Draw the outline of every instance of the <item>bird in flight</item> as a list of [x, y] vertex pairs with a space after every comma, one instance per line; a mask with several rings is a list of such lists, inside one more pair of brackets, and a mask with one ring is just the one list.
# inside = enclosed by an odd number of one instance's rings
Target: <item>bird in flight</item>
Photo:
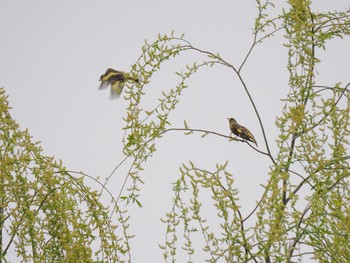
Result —
[[250, 131], [246, 128], [238, 123], [234, 118], [228, 118], [230, 129], [232, 133], [239, 137], [252, 142], [258, 146], [256, 141], [254, 137]]
[[120, 71], [115, 70], [111, 68], [108, 68], [104, 74], [100, 76], [99, 82], [100, 80], [101, 82], [99, 89], [103, 89], [108, 87], [109, 85], [111, 88], [111, 98], [115, 98], [120, 96], [124, 87], [126, 81], [131, 81], [137, 83], [139, 83], [139, 79], [131, 76], [127, 73]]

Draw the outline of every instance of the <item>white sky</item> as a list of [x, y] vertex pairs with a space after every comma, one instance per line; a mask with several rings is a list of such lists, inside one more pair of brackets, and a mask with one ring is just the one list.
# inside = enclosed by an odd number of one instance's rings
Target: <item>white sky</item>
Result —
[[[253, 40], [251, 34], [256, 13], [255, 1], [224, 0], [220, 1], [160, 1], [0, 1], [0, 86], [5, 87], [12, 108], [11, 113], [23, 129], [28, 128], [35, 141], [41, 141], [44, 153], [62, 160], [69, 170], [83, 171], [94, 176], [106, 177], [122, 159], [121, 148], [123, 118], [127, 104], [123, 99], [109, 101], [109, 92], [97, 90], [99, 76], [109, 67], [127, 71], [140, 55], [144, 39], [150, 42], [160, 33], [169, 33], [173, 30], [179, 34], [185, 33], [188, 40], [197, 47], [217, 53], [233, 64], [239, 65]], [[208, 170], [215, 170], [215, 164], [229, 161], [229, 169], [235, 176], [240, 195], [243, 214], [247, 215], [261, 195], [263, 189], [259, 186], [268, 179], [269, 160], [246, 145], [211, 136], [201, 140], [200, 135], [186, 136], [174, 133], [170, 133], [159, 141], [157, 154], [146, 165], [143, 190], [141, 200], [145, 208], [134, 210], [134, 232], [138, 235], [134, 242], [133, 262], [161, 261], [161, 252], [157, 247], [163, 240], [165, 227], [159, 220], [171, 207], [171, 185], [180, 175], [178, 167], [189, 160]], [[227, 117], [234, 117], [252, 131], [262, 150], [265, 150], [259, 125], [252, 108], [237, 79], [227, 68], [218, 67], [200, 72], [189, 82], [190, 87], [184, 92], [177, 110], [171, 118], [171, 123], [180, 128], [185, 118], [191, 128], [199, 128], [229, 134]], [[268, 40], [256, 48], [243, 73], [245, 79], [262, 117], [270, 143], [275, 153], [274, 140], [278, 132], [274, 125], [275, 118], [280, 112], [282, 104], [280, 100], [288, 91], [288, 75], [285, 67], [287, 59], [286, 49], [281, 45], [284, 41], [280, 33], [278, 38]], [[332, 84], [340, 81], [349, 82], [349, 38], [341, 42], [335, 40], [327, 49], [328, 54], [323, 58], [328, 67], [319, 66], [318, 71], [323, 84]], [[156, 98], [151, 96], [176, 85], [175, 71], [180, 71], [188, 58], [167, 62], [147, 88], [150, 102]], [[332, 1], [319, 0], [315, 6], [319, 10], [344, 10], [350, 6], [347, 0]], [[122, 169], [116, 173], [108, 186], [116, 196], [125, 174]], [[204, 57], [196, 56], [201, 62]]]

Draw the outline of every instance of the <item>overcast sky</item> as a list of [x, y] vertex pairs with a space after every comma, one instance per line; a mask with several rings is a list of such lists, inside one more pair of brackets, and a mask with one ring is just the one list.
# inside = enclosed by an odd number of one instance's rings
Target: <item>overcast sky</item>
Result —
[[[41, 141], [45, 154], [61, 159], [69, 170], [83, 171], [94, 176], [106, 177], [123, 158], [121, 147], [123, 118], [127, 104], [123, 99], [110, 100], [108, 91], [98, 90], [99, 76], [109, 67], [119, 70], [127, 71], [140, 55], [144, 39], [150, 42], [160, 33], [169, 33], [173, 30], [179, 34], [185, 33], [187, 40], [197, 47], [217, 53], [234, 65], [239, 65], [252, 43], [252, 30], [257, 12], [255, 1], [224, 0], [219, 2], [209, 1], [162, 0], [150, 1], [4, 1], [0, 2], [0, 85], [6, 89], [12, 109], [11, 114], [23, 129], [27, 128], [35, 141]], [[163, 242], [165, 227], [159, 220], [171, 207], [171, 185], [180, 175], [178, 167], [190, 160], [208, 170], [215, 170], [215, 164], [229, 161], [229, 169], [235, 175], [236, 185], [240, 192], [243, 215], [249, 214], [262, 192], [260, 185], [268, 180], [269, 160], [246, 145], [211, 136], [201, 139], [200, 135], [186, 136], [179, 133], [170, 133], [158, 143], [158, 151], [145, 167], [141, 201], [145, 208], [134, 210], [134, 232], [138, 235], [134, 242], [133, 262], [149, 262], [162, 259], [158, 244]], [[227, 117], [234, 117], [252, 131], [260, 146], [264, 150], [261, 131], [253, 110], [235, 75], [228, 68], [218, 67], [201, 71], [190, 80], [188, 89], [184, 92], [177, 110], [171, 118], [171, 124], [181, 127], [185, 118], [192, 128], [206, 129], [229, 135]], [[287, 60], [286, 50], [282, 45], [285, 41], [280, 32], [277, 37], [257, 47], [243, 72], [244, 77], [263, 120], [272, 149], [275, 153], [274, 141], [278, 132], [274, 125], [276, 116], [280, 113], [282, 104], [280, 100], [288, 91], [288, 74], [285, 67]], [[319, 53], [327, 65], [318, 67], [320, 83], [330, 85], [340, 81], [349, 82], [349, 38], [342, 41], [333, 41], [327, 48], [327, 55]], [[175, 72], [183, 69], [187, 60], [168, 61], [146, 88], [150, 101], [154, 100], [151, 94], [175, 87], [177, 79]], [[347, 0], [317, 0], [316, 10], [344, 10], [350, 6]], [[113, 193], [117, 194], [125, 174], [123, 168], [115, 174], [108, 187]], [[276, 5], [275, 13], [279, 12], [281, 6]], [[203, 61], [203, 56], [192, 57]]]

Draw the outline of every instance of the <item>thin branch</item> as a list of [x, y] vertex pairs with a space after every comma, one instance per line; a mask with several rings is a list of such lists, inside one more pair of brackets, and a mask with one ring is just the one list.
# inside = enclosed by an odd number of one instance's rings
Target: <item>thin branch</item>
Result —
[[252, 148], [256, 151], [260, 153], [269, 157], [271, 156], [267, 153], [260, 150], [254, 146], [249, 142], [248, 141], [236, 138], [222, 134], [212, 131], [200, 129], [184, 128], [170, 128], [163, 131], [163, 132], [159, 134], [159, 136], [167, 132], [174, 131], [182, 131], [186, 133], [200, 132], [201, 133], [208, 134], [212, 134], [217, 136], [226, 138], [234, 141], [238, 141], [244, 143], [246, 143]]
[[214, 54], [214, 53], [208, 51], [202, 50], [191, 45], [189, 45], [188, 48], [189, 49], [195, 50], [199, 52], [207, 55], [212, 58], [214, 58], [221, 62], [224, 65], [230, 68], [235, 72], [239, 79], [250, 101], [252, 105], [259, 122], [263, 135], [266, 148], [267, 148], [268, 155], [273, 163], [273, 164], [277, 164], [272, 156], [268, 143], [267, 138], [263, 123], [258, 110], [245, 82], [242, 77], [239, 71], [233, 65], [229, 63], [219, 56]]
[[243, 67], [246, 63], [252, 52], [255, 46], [260, 43], [265, 39], [271, 36], [280, 30], [284, 28], [282, 25], [277, 28], [271, 32], [258, 39], [258, 34], [260, 31], [261, 30], [270, 23], [276, 20], [280, 19], [280, 17], [278, 17], [268, 21], [264, 24], [259, 27], [254, 34], [253, 42], [250, 47], [243, 61], [238, 69], [238, 73], [240, 73]]

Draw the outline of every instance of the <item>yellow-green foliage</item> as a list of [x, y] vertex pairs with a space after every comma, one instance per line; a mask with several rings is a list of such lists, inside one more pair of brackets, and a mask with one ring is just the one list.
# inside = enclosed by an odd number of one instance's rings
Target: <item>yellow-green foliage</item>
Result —
[[0, 198], [1, 205], [0, 216], [0, 226], [2, 235], [1, 242], [1, 259], [5, 260], [9, 251], [15, 251], [19, 262], [95, 262], [116, 262], [127, 252], [127, 248], [116, 236], [116, 227], [111, 224], [108, 210], [98, 201], [99, 195], [84, 184], [82, 176], [75, 177], [65, 169], [63, 165], [52, 158], [43, 156], [39, 143], [33, 143], [27, 130], [22, 131], [19, 126], [10, 116], [8, 102], [3, 89], [0, 89]]

